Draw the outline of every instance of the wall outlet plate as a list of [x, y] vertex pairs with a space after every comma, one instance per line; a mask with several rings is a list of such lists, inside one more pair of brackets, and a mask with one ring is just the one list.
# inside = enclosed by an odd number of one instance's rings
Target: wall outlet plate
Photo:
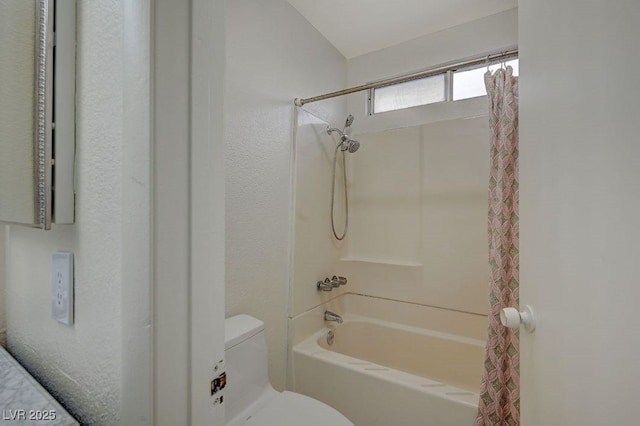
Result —
[[74, 260], [73, 253], [69, 252], [54, 252], [52, 258], [52, 318], [57, 321], [69, 326], [73, 325], [74, 319]]

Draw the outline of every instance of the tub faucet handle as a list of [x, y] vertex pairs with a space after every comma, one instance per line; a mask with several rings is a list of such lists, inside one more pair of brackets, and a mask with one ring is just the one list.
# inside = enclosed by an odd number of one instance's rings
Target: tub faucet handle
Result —
[[323, 291], [327, 292], [332, 290], [334, 286], [333, 285], [327, 277], [324, 281], [318, 281], [316, 285], [318, 291]]
[[330, 311], [325, 311], [324, 316], [324, 320], [327, 321], [334, 321], [338, 323], [339, 324], [341, 324], [343, 321], [342, 317], [339, 315]]
[[[337, 287], [341, 285], [346, 285], [347, 283], [347, 278], [340, 276], [338, 276], [338, 277], [334, 275], [332, 278], [332, 283], [334, 283], [334, 286]], [[335, 284], [336, 282], [337, 284], [337, 285]]]

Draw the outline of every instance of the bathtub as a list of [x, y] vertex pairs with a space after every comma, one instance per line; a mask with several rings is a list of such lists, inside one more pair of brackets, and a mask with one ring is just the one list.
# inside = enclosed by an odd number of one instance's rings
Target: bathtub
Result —
[[[294, 318], [291, 331], [295, 337], [290, 354], [290, 386], [296, 391], [318, 399], [336, 408], [358, 426], [468, 426], [474, 424], [484, 357], [484, 342], [481, 338], [486, 330], [486, 317], [411, 304], [350, 294], [346, 294], [305, 314], [306, 318]], [[344, 320], [342, 324], [323, 322], [322, 315], [326, 309], [341, 314]], [[327, 334], [333, 332], [333, 343], [329, 344]]]

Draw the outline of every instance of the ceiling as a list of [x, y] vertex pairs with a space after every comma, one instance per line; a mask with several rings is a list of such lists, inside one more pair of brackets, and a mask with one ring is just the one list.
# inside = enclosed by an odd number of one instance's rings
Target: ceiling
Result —
[[517, 0], [357, 0], [288, 0], [306, 19], [348, 59], [467, 22], [517, 7]]

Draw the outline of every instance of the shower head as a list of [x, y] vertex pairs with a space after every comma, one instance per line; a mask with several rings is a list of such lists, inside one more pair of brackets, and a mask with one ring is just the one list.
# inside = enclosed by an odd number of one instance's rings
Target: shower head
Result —
[[338, 146], [342, 152], [347, 151], [351, 153], [355, 153], [359, 148], [360, 147], [360, 143], [356, 140], [352, 140], [347, 134], [343, 133], [342, 133], [340, 138], [341, 142]]
[[360, 142], [359, 142], [355, 140], [349, 140], [345, 145], [347, 146], [347, 150], [351, 153], [355, 153], [360, 147]]
[[327, 133], [330, 134], [335, 132], [340, 134], [340, 142], [335, 149], [339, 148], [343, 152], [347, 151], [351, 153], [355, 153], [359, 149], [360, 145], [359, 141], [352, 140], [346, 132], [353, 123], [354, 119], [353, 115], [349, 114], [345, 122], [345, 126], [343, 130], [336, 128], [327, 127]]
[[349, 114], [346, 120], [345, 125], [345, 129], [350, 127], [353, 124], [354, 118], [352, 114]]

